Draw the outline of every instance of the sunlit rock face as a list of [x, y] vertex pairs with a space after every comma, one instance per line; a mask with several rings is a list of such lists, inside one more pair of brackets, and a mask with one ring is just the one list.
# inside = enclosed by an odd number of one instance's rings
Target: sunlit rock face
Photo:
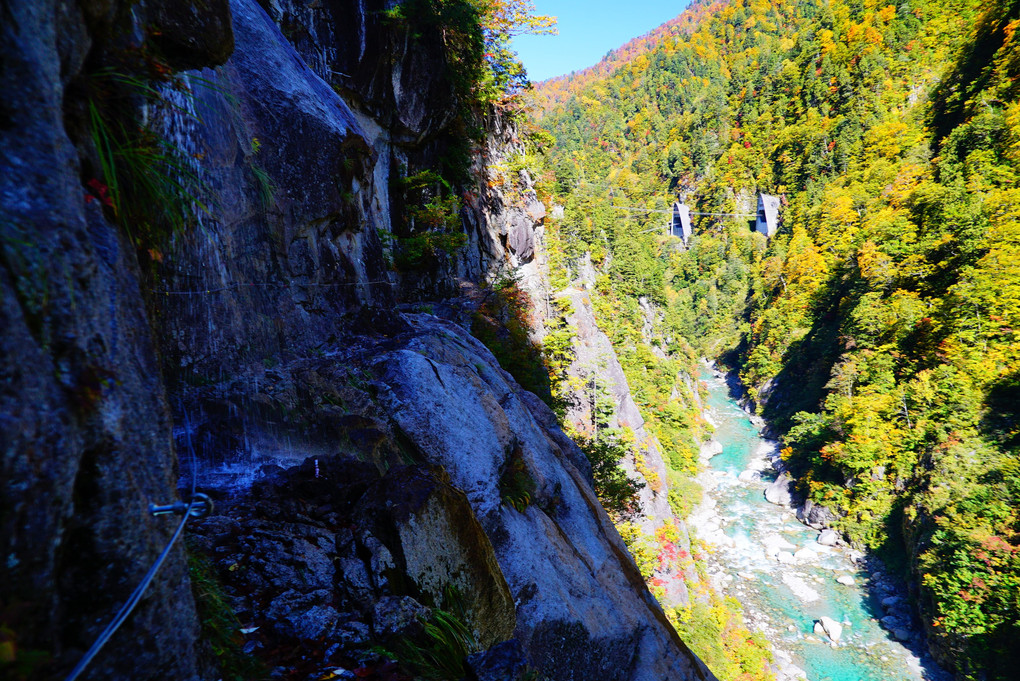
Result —
[[[378, 332], [343, 339], [342, 364], [365, 368], [360, 387], [352, 388], [334, 359], [302, 360], [277, 370], [316, 382], [324, 393], [335, 393], [351, 406], [344, 437], [332, 437], [334, 451], [283, 471], [271, 465], [247, 493], [256, 503], [226, 503], [236, 536], [258, 533], [260, 541], [222, 555], [222, 565], [259, 565], [254, 574], [265, 574], [264, 555], [283, 555], [275, 564], [320, 564], [330, 573], [298, 587], [300, 594], [274, 606], [248, 603], [255, 620], [271, 614], [282, 637], [307, 638], [326, 629], [340, 656], [355, 636], [386, 635], [395, 601], [440, 604], [444, 585], [458, 586], [479, 633], [488, 643], [514, 638], [523, 664], [554, 679], [688, 679], [712, 677], [669, 627], [616, 531], [592, 493], [588, 461], [558, 427], [551, 410], [499, 368], [491, 353], [460, 327], [429, 315], [408, 313]], [[307, 559], [308, 548], [298, 557], [279, 528], [295, 526], [320, 539], [312, 542], [327, 547], [321, 559]], [[329, 622], [295, 623], [294, 610], [336, 607]], [[289, 401], [279, 407], [294, 419], [314, 418], [314, 410]], [[377, 464], [338, 463], [353, 455]], [[265, 580], [244, 569], [237, 579]]]
[[[633, 436], [640, 463], [632, 456], [621, 458], [620, 465], [631, 478], [645, 484], [638, 493], [639, 511], [627, 520], [635, 523], [645, 537], [654, 537], [667, 525], [676, 529], [678, 551], [691, 554], [691, 541], [685, 520], [676, 517], [668, 502], [669, 479], [660, 441], [645, 428], [645, 422], [631, 393], [629, 384], [611, 341], [599, 327], [588, 292], [578, 288], [570, 288], [558, 293], [559, 297], [569, 301], [568, 323], [575, 334], [572, 344], [573, 358], [568, 373], [585, 391], [566, 406], [566, 421], [579, 432], [591, 437], [597, 434], [593, 395], [594, 390], [604, 391], [606, 401], [607, 422], [603, 427], [628, 430]], [[667, 606], [690, 606], [690, 588], [701, 581], [691, 561], [683, 569], [673, 561], [662, 561], [654, 570], [652, 578], [662, 589], [660, 599]], [[679, 399], [694, 400], [695, 390]], [[544, 297], [544, 292], [535, 297]]]
[[[426, 457], [449, 471], [452, 483], [464, 490], [494, 546], [518, 608], [517, 633], [536, 666], [561, 678], [590, 679], [696, 678], [707, 671], [664, 622], [662, 611], [645, 589], [641, 576], [591, 489], [584, 456], [560, 431], [550, 410], [532, 395], [519, 388], [478, 343], [455, 327], [422, 317], [408, 318], [413, 330], [402, 348], [383, 354], [373, 366], [388, 389], [381, 391], [383, 403], [401, 429], [419, 443]], [[521, 513], [502, 500], [501, 480], [514, 456], [522, 457], [526, 473], [534, 480], [533, 500]]]

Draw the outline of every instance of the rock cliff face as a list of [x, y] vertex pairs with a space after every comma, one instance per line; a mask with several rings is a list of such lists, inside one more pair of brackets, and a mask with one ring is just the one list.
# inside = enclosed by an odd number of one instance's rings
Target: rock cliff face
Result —
[[[265, 369], [281, 359], [319, 351], [348, 322], [346, 315], [365, 306], [388, 308], [400, 301], [426, 301], [459, 294], [464, 282], [482, 282], [517, 256], [506, 244], [510, 233], [534, 231], [535, 223], [524, 207], [517, 208], [485, 182], [485, 161], [497, 158], [513, 133], [496, 119], [490, 120], [486, 145], [476, 147], [475, 184], [465, 187], [461, 215], [466, 242], [453, 256], [440, 253], [401, 271], [394, 270], [392, 242], [410, 234], [402, 213], [401, 179], [413, 169], [434, 165], [463, 132], [447, 128], [457, 113], [441, 50], [431, 33], [414, 34], [416, 28], [382, 21], [382, 5], [337, 2], [311, 8], [304, 3], [272, 3], [268, 14], [252, 0], [237, 0], [231, 4], [236, 51], [221, 69], [193, 74], [194, 116], [181, 116], [177, 108], [163, 112], [167, 129], [182, 131], [200, 161], [195, 172], [217, 192], [201, 228], [177, 239], [161, 264], [155, 287], [166, 337], [164, 370], [177, 403], [195, 407], [199, 424], [229, 401], [232, 426], [198, 438], [208, 457], [252, 447], [266, 435], [255, 424], [267, 420], [250, 398]], [[193, 386], [229, 383], [233, 398], [221, 390], [210, 405]]]
[[[582, 289], [571, 288], [561, 294], [569, 299], [571, 312], [567, 320], [576, 333], [573, 342], [575, 356], [569, 371], [581, 385], [600, 385], [607, 391], [611, 404], [607, 427], [617, 429], [626, 429], [633, 435], [637, 457], [621, 459], [621, 466], [632, 479], [646, 481], [639, 495], [641, 512], [635, 520], [643, 536], [652, 537], [668, 522], [677, 528], [678, 548], [690, 555], [691, 549], [689, 533], [685, 521], [675, 517], [668, 502], [669, 479], [659, 440], [646, 430], [644, 420], [634, 400], [625, 374], [609, 338], [599, 329], [589, 297]], [[665, 591], [661, 596], [665, 605], [690, 605], [689, 587], [700, 581], [692, 562], [682, 569], [669, 560], [657, 568], [653, 577]], [[567, 419], [578, 431], [593, 434], [593, 398], [575, 401], [567, 410]]]
[[[15, 657], [13, 672], [37, 677], [69, 670], [136, 585], [172, 533], [174, 522], [147, 514], [149, 502], [166, 503], [175, 495], [177, 470], [170, 434], [172, 422], [161, 379], [134, 249], [123, 232], [105, 220], [97, 202], [87, 202], [76, 148], [65, 127], [66, 89], [120, 16], [112, 3], [6, 2], [3, 8], [0, 80], [5, 94], [0, 109], [0, 249], [0, 301], [2, 332], [0, 424], [0, 633]], [[199, 633], [182, 550], [172, 554], [132, 618], [123, 627], [108, 653], [95, 661], [92, 678], [197, 678], [195, 644]]]
[[[346, 338], [336, 357], [302, 360], [280, 370], [314, 385], [325, 400], [337, 393], [346, 404], [347, 436], [331, 438], [341, 457], [356, 457], [376, 465], [328, 455], [285, 471], [273, 469], [239, 500], [227, 501], [227, 512], [199, 529], [214, 556], [219, 545], [237, 546], [219, 553], [218, 562], [244, 576], [227, 580], [232, 593], [257, 595], [238, 599], [237, 609], [254, 622], [272, 622], [272, 636], [257, 643], [269, 647], [281, 636], [311, 649], [321, 636], [341, 644], [326, 663], [341, 664], [354, 647], [395, 630], [393, 607], [412, 612], [441, 604], [445, 586], [458, 587], [480, 641], [516, 640], [521, 664], [550, 677], [569, 679], [711, 678], [709, 673], [678, 639], [647, 590], [628, 552], [591, 491], [587, 459], [558, 428], [552, 411], [499, 368], [492, 354], [460, 327], [428, 315], [407, 314], [372, 335]], [[304, 564], [305, 583], [273, 575]], [[350, 385], [338, 367], [364, 367], [357, 385]], [[290, 589], [268, 601], [266, 581]], [[299, 402], [289, 406], [296, 420], [306, 412]]]
[[[362, 665], [366, 646], [412, 634], [420, 616], [449, 603], [451, 588], [482, 651], [469, 662], [477, 678], [510, 678], [528, 669], [559, 679], [711, 679], [669, 626], [591, 490], [586, 461], [539, 399], [521, 389], [462, 327], [408, 309], [452, 295], [534, 257], [543, 210], [523, 176], [515, 199], [489, 186], [485, 165], [513, 144], [514, 130], [497, 119], [486, 119], [487, 137], [474, 146], [473, 180], [464, 180], [458, 218], [464, 242], [394, 270], [394, 242], [423, 234], [408, 216], [404, 177], [442, 165], [467, 137], [439, 32], [388, 19], [391, 3], [226, 0], [64, 3], [12, 0], [3, 6], [0, 123], [2, 362], [0, 478], [0, 636], [23, 678], [60, 677], [70, 669], [128, 596], [169, 538], [176, 521], [147, 514], [148, 503], [166, 503], [192, 481], [175, 452], [195, 452], [202, 485], [219, 501], [219, 513], [194, 527], [193, 542], [220, 569], [230, 605], [260, 628], [247, 647], [285, 670], [298, 662], [271, 655], [272, 643], [307, 646], [309, 664]], [[125, 679], [216, 678], [199, 631], [183, 548], [179, 543], [139, 606], [83, 677]], [[111, 84], [129, 90], [114, 112], [118, 120], [147, 126], [179, 160], [162, 170], [171, 187], [193, 183], [186, 223], [168, 242], [144, 241], [148, 223], [126, 221], [107, 162], [142, 157], [97, 135], [97, 108]], [[138, 83], [139, 71], [154, 77], [161, 95]]]

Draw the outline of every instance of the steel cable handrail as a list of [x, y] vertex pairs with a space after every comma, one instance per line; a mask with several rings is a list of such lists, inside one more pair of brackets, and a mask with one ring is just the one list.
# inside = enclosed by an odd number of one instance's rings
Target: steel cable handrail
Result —
[[141, 599], [145, 591], [169, 554], [171, 549], [183, 531], [186, 524], [191, 517], [193, 510], [197, 504], [193, 499], [187, 506], [187, 510], [173, 535], [157, 559], [114, 618], [101, 634], [67, 677], [65, 681], [75, 681], [130, 614]]
[[117, 630], [130, 615], [139, 602], [169, 554], [172, 548], [181, 535], [189, 519], [193, 517], [204, 517], [212, 511], [212, 503], [208, 496], [197, 493], [197, 458], [191, 440], [191, 425], [185, 412], [185, 427], [191, 462], [191, 497], [186, 506], [182, 503], [161, 507], [150, 503], [150, 513], [157, 515], [169, 513], [182, 513], [183, 517], [170, 539], [151, 567], [112, 620], [66, 678], [65, 681], [74, 681], [78, 678]]

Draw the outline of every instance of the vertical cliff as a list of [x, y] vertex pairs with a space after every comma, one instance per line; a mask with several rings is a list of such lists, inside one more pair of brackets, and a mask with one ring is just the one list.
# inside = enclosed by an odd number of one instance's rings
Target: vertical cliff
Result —
[[[232, 401], [233, 438], [224, 443], [222, 423], [211, 438], [198, 438], [214, 457], [262, 437], [254, 423], [265, 421], [250, 400], [251, 386], [280, 358], [322, 351], [353, 312], [367, 306], [392, 308], [398, 301], [424, 301], [459, 295], [461, 284], [482, 284], [512, 255], [506, 244], [508, 225], [522, 218], [485, 184], [485, 164], [510, 135], [496, 117], [466, 121], [462, 102], [457, 101], [448, 60], [435, 34], [405, 21], [386, 20], [383, 8], [343, 2], [310, 9], [303, 3], [271, 5], [269, 15], [253, 1], [232, 4], [236, 51], [221, 70], [187, 74], [195, 96], [187, 116], [174, 107], [163, 111], [168, 129], [184, 129], [203, 184], [216, 191], [199, 228], [177, 238], [155, 268], [153, 286], [165, 335], [164, 369], [175, 395], [196, 410], [201, 425], [211, 383], [220, 387], [211, 401]], [[414, 179], [439, 168], [424, 194]], [[438, 210], [446, 211], [439, 229], [424, 223]], [[473, 140], [463, 128], [469, 123], [479, 127]], [[464, 175], [460, 185], [446, 186], [457, 173]], [[533, 220], [525, 216], [524, 230], [534, 229]]]
[[[12, 2], [3, 5], [0, 125], [0, 210], [3, 392], [0, 401], [0, 619], [5, 646], [4, 673], [35, 677], [65, 671], [77, 660], [142, 577], [171, 534], [174, 522], [147, 514], [149, 502], [166, 503], [176, 495], [177, 463], [171, 440], [171, 423], [135, 249], [126, 233], [104, 217], [101, 202], [89, 197], [76, 138], [65, 122], [75, 99], [72, 91], [82, 71], [135, 22], [124, 7], [106, 3]], [[115, 642], [93, 667], [93, 678], [197, 678], [196, 641], [199, 633], [183, 553], [178, 547]], [[214, 41], [229, 44], [230, 29], [221, 24]], [[197, 55], [199, 63], [213, 65], [221, 55]]]
[[[191, 494], [191, 464], [221, 510], [190, 531], [192, 544], [222, 585], [224, 602], [246, 625], [244, 648], [282, 675], [380, 664], [371, 647], [421, 639], [421, 623], [446, 610], [461, 612], [474, 642], [468, 669], [477, 678], [509, 678], [529, 672], [552, 678], [659, 679], [712, 678], [671, 628], [593, 493], [588, 463], [542, 402], [519, 386], [464, 328], [426, 313], [466, 319], [491, 277], [533, 259], [543, 210], [524, 176], [510, 195], [493, 181], [488, 168], [516, 142], [512, 124], [466, 105], [447, 29], [426, 3], [221, 1], [40, 3], [15, 0], [4, 5], [0, 163], [3, 337], [0, 479], [0, 665], [13, 678], [59, 678], [71, 668], [129, 595], [170, 538], [176, 519], [150, 516], [147, 505]], [[215, 662], [196, 613], [183, 546], [179, 542], [132, 615], [88, 669], [84, 678], [212, 678]]]

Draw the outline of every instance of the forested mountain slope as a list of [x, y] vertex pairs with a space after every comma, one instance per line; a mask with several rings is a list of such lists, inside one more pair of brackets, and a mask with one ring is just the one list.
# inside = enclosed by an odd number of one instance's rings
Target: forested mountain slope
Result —
[[535, 90], [534, 98], [543, 110], [565, 102], [573, 95], [593, 81], [610, 76], [615, 70], [641, 55], [653, 50], [670, 35], [687, 35], [711, 12], [723, 7], [725, 3], [718, 0], [693, 0], [684, 12], [645, 34], [631, 40], [618, 48], [611, 49], [597, 64], [579, 71], [542, 81], [541, 87]]
[[[914, 595], [934, 652], [963, 678], [1012, 678], [1018, 655], [1020, 603], [1020, 422], [1020, 100], [1020, 3], [1015, 0], [829, 0], [730, 0], [683, 32], [665, 32], [657, 45], [561, 97], [562, 82], [539, 86], [539, 101], [554, 102], [539, 123], [557, 139], [544, 169], [555, 199], [566, 207], [563, 220], [549, 229], [554, 261], [574, 273], [590, 255], [599, 275], [599, 290], [619, 308], [613, 323], [624, 326], [642, 296], [664, 310], [659, 345], [673, 351], [686, 343], [737, 366], [750, 395], [784, 441], [784, 459], [799, 476], [800, 492], [833, 512], [833, 523], [855, 543], [877, 550], [913, 580]], [[751, 232], [746, 219], [719, 215], [753, 213], [757, 191], [782, 196], [782, 227], [772, 240]], [[700, 213], [689, 249], [661, 232], [666, 216], [632, 208], [665, 210], [678, 197]]]

